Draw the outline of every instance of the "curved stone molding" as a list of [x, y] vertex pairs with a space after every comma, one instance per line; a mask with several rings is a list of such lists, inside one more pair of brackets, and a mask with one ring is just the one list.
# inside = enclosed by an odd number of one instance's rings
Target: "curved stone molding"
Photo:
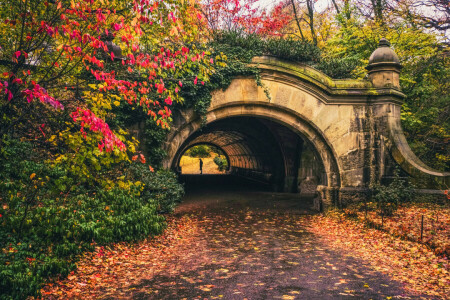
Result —
[[369, 104], [373, 98], [376, 98], [378, 103], [382, 102], [402, 104], [403, 99], [405, 96], [399, 89], [392, 86], [382, 87], [376, 87], [368, 80], [340, 79], [334, 79], [315, 69], [306, 65], [282, 61], [273, 57], [264, 56], [262, 57], [255, 57], [252, 61], [252, 65], [257, 67], [262, 70], [262, 78], [266, 78], [274, 81], [278, 81], [285, 84], [289, 84], [295, 87], [301, 87], [314, 93], [323, 102], [329, 104]]
[[408, 144], [400, 124], [400, 107], [394, 107], [388, 117], [389, 139], [391, 143], [389, 144], [391, 153], [396, 162], [409, 174], [416, 178], [420, 178], [426, 181], [428, 186], [433, 186], [433, 180], [437, 180], [437, 182], [446, 186], [450, 186], [450, 173], [437, 171], [431, 168], [424, 163], [413, 153]]

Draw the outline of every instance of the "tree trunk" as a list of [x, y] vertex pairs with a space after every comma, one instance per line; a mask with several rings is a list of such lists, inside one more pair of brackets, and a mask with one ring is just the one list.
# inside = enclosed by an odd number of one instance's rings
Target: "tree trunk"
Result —
[[338, 14], [340, 14], [340, 10], [338, 5], [337, 4], [335, 0], [332, 0], [332, 2], [334, 6], [337, 13]]
[[296, 7], [294, 1], [295, 0], [290, 0], [291, 2], [291, 4], [293, 8], [294, 15], [298, 29], [300, 33], [302, 40], [303, 41], [305, 40], [300, 24], [297, 13]]
[[384, 19], [383, 15], [384, 7], [384, 1], [382, 0], [371, 0], [373, 10], [375, 18], [376, 21], [380, 22], [380, 23], [383, 27], [384, 23]]
[[317, 38], [314, 27], [314, 0], [307, 0], [306, 2], [308, 11], [309, 23], [308, 21], [310, 28], [312, 37], [314, 45], [317, 45]]

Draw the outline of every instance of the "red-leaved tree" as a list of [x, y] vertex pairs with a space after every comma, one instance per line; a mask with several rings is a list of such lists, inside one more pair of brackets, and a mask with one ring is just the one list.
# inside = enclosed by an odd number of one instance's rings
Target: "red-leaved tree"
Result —
[[288, 14], [284, 13], [282, 9], [284, 4], [280, 1], [278, 4], [270, 5], [270, 11], [262, 7], [261, 1], [257, 0], [208, 0], [203, 2], [202, 10], [208, 22], [210, 28], [214, 31], [221, 30], [232, 31], [239, 30], [246, 33], [257, 34], [265, 37], [272, 36], [277, 36], [281, 35], [281, 31], [289, 22], [291, 18]]
[[[214, 63], [195, 42], [203, 40], [204, 26], [197, 4], [182, 3], [178, 1], [122, 0], [7, 0], [2, 2], [2, 7], [10, 7], [0, 11], [0, 106], [2, 114], [0, 136], [7, 134], [26, 134], [31, 128], [38, 129], [44, 134], [45, 122], [54, 117], [63, 115], [63, 109], [69, 112], [72, 121], [80, 127], [84, 137], [93, 132], [99, 137], [99, 149], [109, 151], [114, 149], [125, 150], [125, 144], [110, 128], [104, 119], [111, 106], [123, 103], [141, 107], [159, 126], [167, 127], [171, 114], [170, 105], [180, 100], [178, 93], [182, 86], [182, 80], [208, 81], [209, 66]], [[33, 113], [36, 117], [30, 125], [30, 117]], [[18, 128], [25, 128], [21, 133]]]

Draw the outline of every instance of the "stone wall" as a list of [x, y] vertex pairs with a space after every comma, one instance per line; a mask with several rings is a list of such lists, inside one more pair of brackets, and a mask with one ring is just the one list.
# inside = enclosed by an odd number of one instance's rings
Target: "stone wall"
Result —
[[[403, 96], [399, 88], [398, 79], [399, 66], [391, 62], [386, 63], [390, 67], [379, 61], [372, 63], [367, 80], [334, 80], [318, 71], [307, 66], [284, 62], [270, 57], [254, 58], [253, 64], [260, 68], [263, 87], [257, 85], [253, 78], [236, 78], [225, 91], [219, 90], [214, 92], [211, 105], [206, 115], [206, 124], [214, 124], [219, 121], [237, 117], [255, 117], [280, 124], [281, 128], [285, 128], [291, 133], [284, 136], [282, 132], [275, 134], [283, 153], [283, 168], [286, 191], [292, 191], [305, 179], [301, 164], [296, 166], [297, 136], [314, 150], [315, 154], [321, 165], [317, 181], [328, 202], [344, 205], [367, 195], [367, 186], [392, 175], [393, 168], [398, 165], [410, 176], [432, 188], [435, 182], [449, 183], [449, 174], [432, 170], [421, 162], [410, 150], [400, 126], [400, 113]], [[201, 119], [191, 111], [180, 112], [175, 119], [174, 126], [166, 144], [166, 149], [169, 154], [165, 163], [166, 168], [174, 167], [180, 152], [190, 143], [201, 127]], [[269, 92], [270, 98], [266, 96], [264, 89]], [[235, 166], [242, 169], [243, 165]]]

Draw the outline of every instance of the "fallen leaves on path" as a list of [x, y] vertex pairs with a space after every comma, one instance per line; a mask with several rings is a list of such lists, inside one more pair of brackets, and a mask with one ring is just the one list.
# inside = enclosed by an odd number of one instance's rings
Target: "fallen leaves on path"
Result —
[[343, 257], [341, 253], [316, 240], [315, 236], [305, 230], [310, 221], [309, 217], [288, 213], [276, 213], [262, 210], [256, 211], [239, 208], [217, 213], [202, 213], [169, 220], [169, 227], [162, 236], [134, 244], [117, 244], [113, 250], [100, 248], [97, 252], [87, 255], [78, 265], [78, 270], [65, 279], [46, 286], [43, 290], [43, 297], [47, 299], [185, 299], [251, 299], [255, 296], [270, 299], [306, 299], [318, 297], [347, 297], [383, 299], [389, 296], [400, 297], [407, 296], [398, 284], [380, 273], [365, 266], [363, 262], [353, 257]]
[[[346, 298], [365, 299], [408, 299], [412, 294], [416, 297], [423, 297], [424, 293], [434, 298], [445, 297], [449, 280], [447, 261], [437, 257], [423, 245], [398, 239], [389, 234], [375, 230], [367, 230], [360, 225], [345, 219], [316, 216], [305, 216], [303, 209], [293, 210], [299, 199], [279, 199], [270, 195], [262, 197], [258, 194], [251, 198], [232, 202], [216, 203], [216, 208], [205, 208], [203, 199], [197, 199], [198, 207], [183, 204], [187, 210], [181, 210], [168, 220], [168, 227], [164, 234], [138, 243], [116, 244], [113, 249], [99, 247], [95, 253], [88, 254], [79, 262], [77, 271], [66, 278], [48, 285], [41, 290], [45, 299], [187, 299], [253, 299], [256, 294], [259, 298], [276, 299]], [[405, 283], [408, 291], [404, 290], [401, 283]]]
[[424, 293], [431, 296], [438, 296], [446, 300], [450, 292], [450, 280], [449, 263], [446, 258], [437, 256], [426, 246], [418, 243], [400, 239], [388, 233], [373, 229], [366, 228], [363, 224], [346, 218], [341, 214], [334, 213], [327, 216], [314, 216], [310, 225], [310, 230], [319, 236], [326, 243], [337, 249], [345, 250], [349, 255], [354, 255], [369, 263], [376, 270], [389, 275], [393, 279], [404, 283], [407, 290], [417, 293]]
[[[77, 271], [68, 276], [65, 280], [47, 284], [41, 291], [44, 299], [65, 299], [69, 298], [86, 299], [94, 299], [111, 297], [115, 299], [126, 298], [131, 292], [135, 292], [136, 288], [131, 287], [133, 283], [139, 280], [155, 276], [162, 272], [166, 275], [177, 272], [177, 268], [184, 267], [183, 263], [185, 259], [190, 259], [192, 255], [201, 256], [200, 252], [188, 251], [193, 247], [202, 248], [198, 240], [192, 243], [193, 238], [199, 233], [197, 223], [192, 217], [184, 216], [178, 219], [173, 217], [168, 219], [168, 227], [162, 235], [136, 243], [123, 243], [115, 244], [113, 249], [106, 249], [102, 247], [97, 247], [97, 251], [93, 253], [87, 253], [84, 258], [79, 261]], [[179, 261], [175, 265], [173, 261]]]

